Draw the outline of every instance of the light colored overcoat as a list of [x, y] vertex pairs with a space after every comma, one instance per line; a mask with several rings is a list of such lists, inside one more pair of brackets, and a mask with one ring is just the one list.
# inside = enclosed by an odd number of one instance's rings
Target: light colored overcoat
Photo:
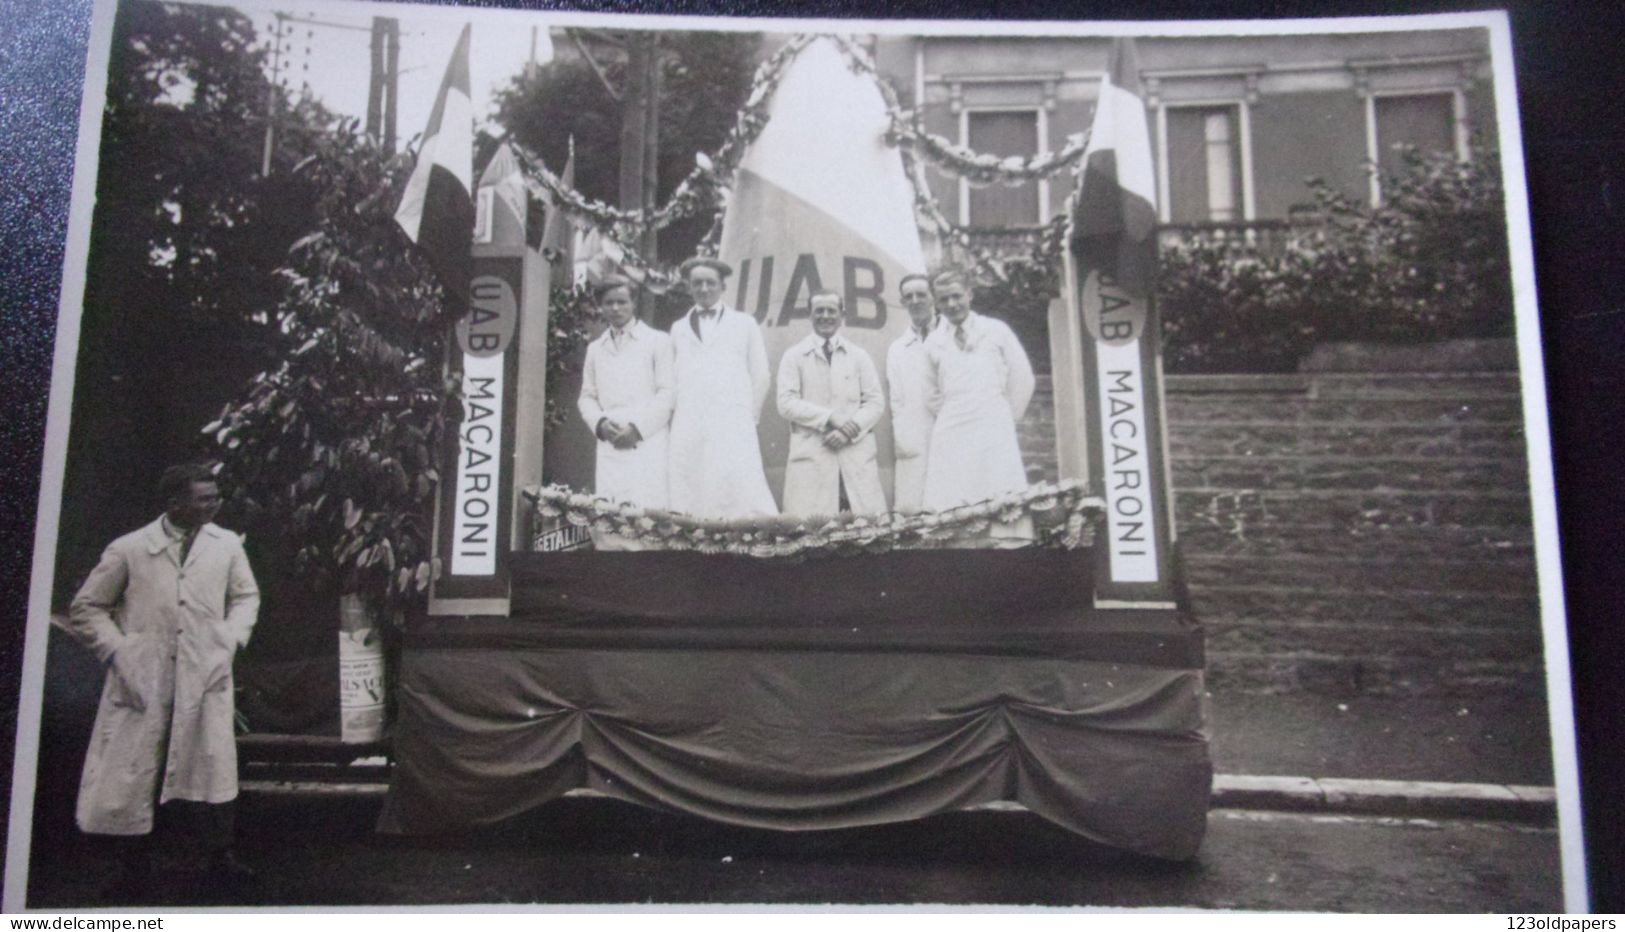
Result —
[[[874, 363], [864, 350], [837, 334], [831, 338], [833, 352], [827, 361], [823, 351], [823, 338], [811, 333], [785, 351], [778, 369], [777, 408], [791, 426], [788, 449], [784, 495], [784, 513], [800, 515], [834, 515], [838, 510], [840, 485], [843, 481], [851, 511], [858, 514], [883, 513], [887, 508], [876, 459], [876, 441], [872, 431], [884, 412], [884, 395]], [[823, 438], [832, 418], [837, 421], [853, 420], [861, 432], [857, 440], [835, 451], [824, 445]]]
[[589, 344], [583, 366], [583, 383], [577, 406], [589, 430], [595, 432], [601, 418], [635, 425], [642, 439], [634, 448], [620, 449], [601, 439], [596, 446], [595, 494], [649, 508], [668, 507], [668, 427], [671, 420], [675, 391], [670, 337], [634, 319], [618, 343], [609, 329]]
[[671, 330], [676, 390], [668, 450], [670, 509], [708, 519], [729, 519], [779, 513], [765, 476], [756, 426], [770, 387], [771, 379], [762, 332], [753, 317], [723, 306], [714, 321], [699, 321], [696, 309], [674, 321]]
[[928, 449], [934, 417], [927, 403], [930, 392], [931, 373], [925, 345], [926, 340], [912, 326], [888, 347], [886, 367], [895, 452], [893, 508], [902, 513], [919, 512], [922, 508]]
[[954, 325], [947, 320], [927, 339], [927, 356], [931, 370], [932, 395], [928, 402], [935, 415], [929, 447], [923, 505], [928, 510], [941, 511], [963, 504], [976, 503], [1028, 487], [1016, 429], [1035, 389], [1035, 377], [1029, 361], [1013, 332], [1004, 322], [972, 312], [964, 322], [967, 348], [959, 348]]
[[111, 543], [71, 604], [67, 631], [108, 664], [116, 652], [128, 655], [145, 709], [138, 710], [122, 680], [108, 669], [81, 782], [76, 815], [80, 829], [94, 834], [135, 835], [151, 832], [155, 803], [176, 799], [218, 803], [234, 799], [238, 793], [232, 666], [235, 651], [246, 644], [257, 617], [260, 596], [239, 536], [210, 523], [200, 528], [182, 566], [182, 541], [167, 534], [162, 518]]

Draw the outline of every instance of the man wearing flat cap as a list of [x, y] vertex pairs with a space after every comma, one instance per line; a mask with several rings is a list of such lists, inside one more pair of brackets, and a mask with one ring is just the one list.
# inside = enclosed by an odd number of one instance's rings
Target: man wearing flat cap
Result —
[[755, 318], [724, 305], [721, 293], [732, 268], [717, 259], [695, 257], [682, 264], [681, 275], [695, 302], [691, 310], [673, 323], [670, 330], [676, 387], [675, 406], [668, 435], [670, 509], [709, 519], [729, 519], [779, 513], [762, 466], [757, 424], [772, 382], [763, 337]]

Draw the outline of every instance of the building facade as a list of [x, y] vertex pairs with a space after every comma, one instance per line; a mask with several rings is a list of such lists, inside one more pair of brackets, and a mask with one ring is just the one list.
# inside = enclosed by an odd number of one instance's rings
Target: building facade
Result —
[[[1149, 37], [1138, 40], [1141, 79], [1150, 112], [1162, 222], [1174, 226], [1249, 225], [1287, 220], [1311, 201], [1306, 179], [1320, 177], [1347, 194], [1380, 203], [1382, 175], [1396, 166], [1398, 145], [1455, 152], [1461, 159], [1495, 136], [1493, 89], [1486, 29], [1327, 35]], [[877, 63], [905, 106], [917, 108], [926, 129], [979, 152], [1025, 156], [1062, 147], [1069, 136], [1087, 131], [1110, 47], [1110, 38], [881, 36], [872, 45]], [[1062, 210], [1072, 182], [1068, 175], [1016, 186], [973, 187], [963, 180], [932, 170], [929, 181], [948, 218], [987, 234], [1039, 225]]]

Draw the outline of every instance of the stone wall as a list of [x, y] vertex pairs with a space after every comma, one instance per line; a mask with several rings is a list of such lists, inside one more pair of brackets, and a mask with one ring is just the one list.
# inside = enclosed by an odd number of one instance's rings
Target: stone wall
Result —
[[[1167, 406], [1178, 528], [1194, 612], [1206, 627], [1213, 688], [1267, 692], [1307, 690], [1336, 696], [1367, 693], [1465, 695], [1487, 688], [1544, 691], [1542, 651], [1519, 385], [1515, 372], [1443, 374], [1349, 374], [1169, 377]], [[1033, 477], [1054, 476], [1053, 443], [1041, 428], [1052, 409], [1046, 380], [1021, 432]]]

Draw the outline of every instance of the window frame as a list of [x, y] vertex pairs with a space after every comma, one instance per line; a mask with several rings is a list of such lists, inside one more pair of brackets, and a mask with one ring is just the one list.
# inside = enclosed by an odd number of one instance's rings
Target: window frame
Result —
[[1366, 156], [1369, 168], [1368, 193], [1371, 207], [1382, 206], [1380, 159], [1382, 144], [1377, 131], [1377, 99], [1384, 98], [1450, 97], [1451, 131], [1456, 159], [1465, 162], [1471, 158], [1471, 146], [1468, 125], [1468, 110], [1465, 89], [1459, 85], [1451, 87], [1441, 87], [1435, 85], [1364, 90], [1362, 94], [1365, 122]]
[[1214, 109], [1233, 106], [1237, 114], [1236, 128], [1240, 183], [1240, 217], [1234, 222], [1249, 223], [1256, 219], [1256, 195], [1254, 179], [1250, 102], [1246, 96], [1181, 99], [1169, 101], [1159, 95], [1155, 101], [1156, 170], [1157, 176], [1159, 221], [1165, 224], [1172, 222], [1168, 140], [1168, 111], [1172, 109]]
[[[1036, 115], [1036, 154], [1049, 151], [1048, 107], [1041, 101], [1030, 104], [962, 104], [958, 110], [958, 144], [969, 149], [969, 134], [970, 116], [974, 113], [1032, 113]], [[961, 226], [973, 226], [970, 211], [970, 182], [961, 175], [957, 180], [958, 192], [958, 221]], [[1046, 178], [1036, 181], [1038, 196], [1037, 217], [1032, 220], [1031, 226], [1041, 226], [1050, 215], [1050, 181]]]

